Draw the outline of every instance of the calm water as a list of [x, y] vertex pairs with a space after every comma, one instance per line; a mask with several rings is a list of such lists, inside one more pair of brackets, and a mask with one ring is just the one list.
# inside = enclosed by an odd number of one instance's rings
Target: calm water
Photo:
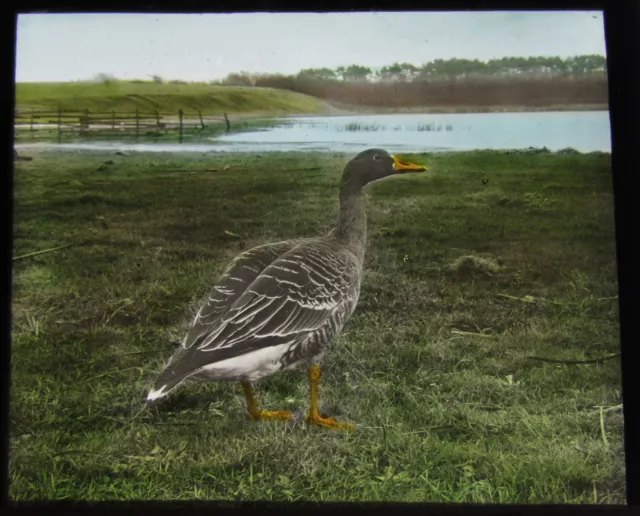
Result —
[[283, 119], [274, 127], [252, 132], [227, 134], [198, 143], [133, 143], [129, 142], [53, 143], [16, 144], [16, 147], [48, 147], [78, 149], [115, 149], [135, 151], [175, 151], [198, 152], [216, 151], [223, 152], [309, 151], [355, 152], [368, 147], [383, 147], [394, 151], [417, 152], [489, 149], [511, 149], [531, 147], [544, 147], [554, 150], [570, 147], [582, 152], [602, 151], [611, 152], [609, 118], [607, 110], [582, 112], [435, 114], [400, 114], [320, 117], [306, 117]]

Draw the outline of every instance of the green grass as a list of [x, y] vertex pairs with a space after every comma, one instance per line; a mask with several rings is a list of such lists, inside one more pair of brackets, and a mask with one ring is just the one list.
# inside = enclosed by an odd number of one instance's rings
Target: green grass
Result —
[[[369, 187], [370, 238], [360, 304], [329, 355], [321, 383], [320, 406], [328, 414], [357, 423], [349, 434], [293, 423], [250, 421], [239, 386], [231, 383], [183, 384], [160, 407], [145, 407], [144, 398], [196, 308], [228, 261], [246, 247], [283, 238], [315, 235], [327, 230], [337, 215], [336, 188], [346, 156], [302, 153], [218, 156], [174, 154], [76, 154], [59, 151], [29, 151], [34, 160], [15, 163], [15, 256], [71, 243], [75, 246], [14, 261], [10, 473], [12, 499], [167, 499], [370, 500], [497, 503], [625, 503], [622, 411], [605, 411], [601, 428], [599, 406], [614, 407], [622, 402], [619, 359], [588, 365], [565, 365], [527, 360], [527, 355], [569, 359], [595, 358], [618, 352], [617, 294], [610, 159], [608, 155], [474, 152], [428, 156], [432, 173], [386, 179]], [[308, 390], [304, 371], [273, 376], [256, 385], [260, 403], [266, 408], [305, 412]]]
[[192, 83], [184, 84], [158, 84], [151, 82], [108, 81], [104, 82], [26, 83], [16, 83], [16, 106], [40, 109], [56, 109], [61, 108], [65, 111], [78, 112], [88, 109], [92, 111], [114, 111], [118, 113], [133, 113], [137, 108], [142, 112], [153, 112], [157, 109], [162, 112], [178, 113], [179, 108], [189, 113], [196, 113], [199, 109], [203, 115], [220, 116], [224, 111], [230, 114], [249, 113], [280, 114], [285, 113], [315, 113], [323, 111], [327, 106], [324, 102], [314, 97], [289, 91], [267, 88], [249, 88]]

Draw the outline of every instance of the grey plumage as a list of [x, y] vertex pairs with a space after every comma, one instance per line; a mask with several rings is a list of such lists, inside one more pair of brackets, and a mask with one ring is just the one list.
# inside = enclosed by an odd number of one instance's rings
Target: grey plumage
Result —
[[367, 183], [395, 173], [425, 170], [425, 167], [405, 163], [379, 149], [371, 149], [358, 155], [345, 167], [340, 186], [340, 216], [336, 227], [321, 237], [283, 241], [254, 247], [236, 257], [228, 266], [206, 301], [201, 307], [181, 345], [159, 376], [147, 399], [152, 400], [163, 396], [187, 379], [204, 381], [225, 380], [252, 382], [272, 373], [305, 364], [317, 363], [326, 353], [332, 340], [340, 331], [355, 309], [359, 296], [366, 240], [366, 219], [362, 202], [362, 189]]
[[257, 350], [282, 344], [289, 344], [279, 359], [278, 370], [293, 368], [306, 358], [319, 359], [328, 349], [321, 344], [329, 343], [355, 308], [359, 292], [362, 264], [353, 253], [338, 246], [325, 237], [312, 240], [285, 241], [253, 248], [237, 257], [229, 266], [202, 306], [182, 344], [156, 382], [156, 390], [163, 389], [163, 395], [187, 378], [256, 381], [265, 375], [258, 369], [249, 373], [239, 368], [211, 375], [201, 369], [205, 366], [244, 355]]

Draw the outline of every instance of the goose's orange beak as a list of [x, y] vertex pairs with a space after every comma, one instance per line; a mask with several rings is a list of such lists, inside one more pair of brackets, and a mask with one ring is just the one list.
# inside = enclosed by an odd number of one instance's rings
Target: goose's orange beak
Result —
[[399, 159], [396, 155], [392, 155], [393, 163], [393, 168], [400, 173], [415, 172], [422, 172], [428, 170], [427, 166], [425, 165], [414, 163], [409, 162]]

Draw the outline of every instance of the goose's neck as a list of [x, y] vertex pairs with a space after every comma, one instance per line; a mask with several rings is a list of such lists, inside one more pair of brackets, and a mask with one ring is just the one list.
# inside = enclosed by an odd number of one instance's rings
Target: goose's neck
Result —
[[362, 190], [352, 191], [348, 191], [340, 190], [340, 211], [335, 235], [337, 239], [349, 246], [360, 259], [363, 260], [367, 236], [367, 223]]

